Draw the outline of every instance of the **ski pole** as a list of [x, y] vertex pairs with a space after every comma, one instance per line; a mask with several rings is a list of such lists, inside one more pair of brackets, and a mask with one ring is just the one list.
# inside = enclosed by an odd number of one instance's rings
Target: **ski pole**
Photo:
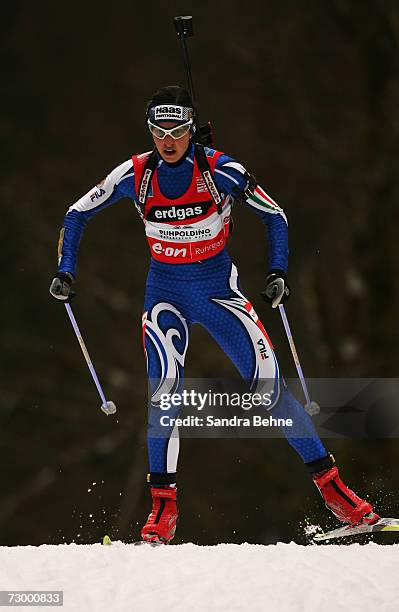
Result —
[[107, 416], [116, 412], [116, 407], [113, 401], [107, 401], [104, 393], [95, 370], [84, 342], [75, 318], [71, 307], [70, 303], [66, 302], [65, 307], [81, 348], [87, 364], [99, 394], [102, 401], [101, 409]]
[[279, 310], [283, 323], [286, 334], [290, 347], [294, 361], [306, 400], [306, 403], [304, 407], [307, 413], [312, 416], [320, 413], [320, 409], [319, 405], [315, 401], [311, 401], [304, 376], [299, 359], [293, 338], [288, 321], [285, 310], [284, 305], [280, 304], [279, 306]]

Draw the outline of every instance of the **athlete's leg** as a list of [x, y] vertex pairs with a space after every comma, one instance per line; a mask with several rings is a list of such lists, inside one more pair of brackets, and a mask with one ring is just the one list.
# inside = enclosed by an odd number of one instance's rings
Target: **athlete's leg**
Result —
[[159, 299], [160, 295], [168, 292], [147, 290], [145, 308], [143, 319], [143, 340], [146, 357], [149, 380], [149, 406], [147, 440], [149, 460], [149, 470], [148, 479], [152, 500], [152, 509], [141, 531], [142, 539], [151, 542], [169, 542], [175, 535], [178, 512], [176, 497], [176, 474], [179, 449], [179, 440], [178, 427], [173, 424], [173, 419], [178, 417], [179, 408], [170, 408], [166, 411], [162, 411], [163, 401], [180, 390], [183, 378], [184, 362], [189, 336], [188, 322], [177, 306], [168, 301]]
[[166, 301], [161, 301], [157, 298], [147, 296], [143, 318], [143, 340], [147, 363], [150, 393], [147, 438], [150, 471], [149, 482], [154, 485], [175, 484], [176, 480], [176, 472], [179, 449], [179, 441], [178, 428], [173, 423], [173, 419], [178, 416], [179, 409], [173, 406], [167, 409], [167, 397], [179, 391], [183, 382], [184, 368], [184, 361], [189, 339], [189, 326], [187, 320], [176, 306]]
[[232, 265], [228, 280], [230, 292], [228, 296], [221, 299], [216, 296], [212, 297], [204, 304], [201, 321], [236, 366], [243, 378], [251, 382], [251, 391], [258, 391], [267, 387], [273, 391], [272, 402], [273, 416], [293, 420], [293, 427], [282, 427], [283, 432], [289, 443], [301, 457], [306, 464], [327, 456], [327, 452], [318, 435], [310, 418], [303, 408], [286, 387], [281, 379], [277, 360], [270, 340], [252, 305], [240, 291], [236, 266]]
[[[237, 270], [233, 264], [228, 281], [231, 293], [227, 298], [225, 293], [222, 298], [213, 297], [202, 305], [201, 321], [229, 356], [245, 379], [262, 384], [259, 379], [275, 375], [279, 379], [278, 365], [269, 339], [251, 305], [239, 289]], [[375, 522], [379, 517], [373, 510], [372, 505], [359, 497], [341, 481], [332, 456], [328, 454], [317, 433], [309, 416], [283, 383], [275, 393], [275, 402], [272, 414], [278, 418], [292, 419], [294, 427], [282, 427], [284, 434], [290, 444], [302, 458], [306, 465], [327, 506], [340, 521], [351, 524]]]

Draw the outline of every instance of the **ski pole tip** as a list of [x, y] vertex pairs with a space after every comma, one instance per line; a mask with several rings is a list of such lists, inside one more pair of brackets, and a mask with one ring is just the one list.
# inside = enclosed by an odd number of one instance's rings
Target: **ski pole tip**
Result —
[[311, 416], [312, 416], [316, 415], [320, 413], [320, 407], [315, 401], [311, 401], [311, 402], [306, 404], [305, 407], [306, 412]]
[[107, 401], [106, 403], [101, 405], [101, 409], [107, 416], [115, 413], [117, 409], [115, 404], [111, 401]]

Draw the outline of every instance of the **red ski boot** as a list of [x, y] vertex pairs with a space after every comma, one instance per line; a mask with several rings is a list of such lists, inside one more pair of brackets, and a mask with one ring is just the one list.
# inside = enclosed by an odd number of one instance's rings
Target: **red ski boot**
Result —
[[141, 531], [142, 538], [147, 542], [151, 542], [167, 544], [172, 540], [175, 534], [178, 515], [176, 496], [177, 490], [173, 487], [169, 487], [161, 488], [151, 487], [152, 502], [153, 502], [152, 510], [144, 526]]
[[360, 498], [342, 482], [339, 476], [337, 467], [334, 466], [329, 469], [320, 473], [313, 474], [313, 480], [320, 492], [324, 500], [326, 506], [336, 517], [340, 521], [351, 525], [366, 524], [372, 524], [380, 518], [373, 510], [372, 504]]

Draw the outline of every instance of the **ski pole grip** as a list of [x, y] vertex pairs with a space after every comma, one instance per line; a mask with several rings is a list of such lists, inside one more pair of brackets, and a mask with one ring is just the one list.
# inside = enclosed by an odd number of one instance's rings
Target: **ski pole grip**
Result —
[[174, 18], [174, 23], [176, 32], [178, 38], [187, 38], [193, 36], [193, 20], [192, 16], [178, 16]]

